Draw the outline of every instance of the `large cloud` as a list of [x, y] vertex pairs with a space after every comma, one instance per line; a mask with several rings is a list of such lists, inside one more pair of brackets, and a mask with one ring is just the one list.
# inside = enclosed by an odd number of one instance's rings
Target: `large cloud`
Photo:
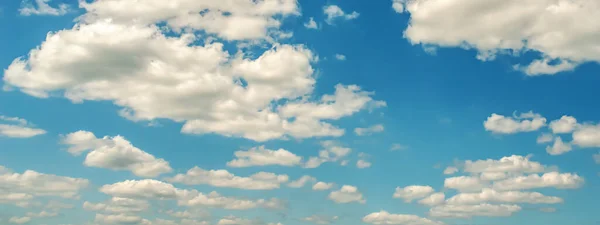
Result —
[[481, 1], [477, 0], [396, 0], [393, 5], [395, 10], [401, 13], [405, 12], [410, 14], [410, 23], [403, 35], [413, 44], [421, 44], [429, 46], [473, 48], [479, 52], [477, 58], [484, 60], [492, 60], [498, 54], [519, 54], [529, 51], [538, 52], [542, 56], [526, 66], [515, 65], [516, 68], [530, 75], [552, 74], [563, 71], [573, 70], [577, 65], [587, 62], [600, 62], [600, 40], [596, 37], [600, 30], [593, 19], [600, 17], [600, 2], [593, 0], [540, 0], [536, 1], [500, 0]]

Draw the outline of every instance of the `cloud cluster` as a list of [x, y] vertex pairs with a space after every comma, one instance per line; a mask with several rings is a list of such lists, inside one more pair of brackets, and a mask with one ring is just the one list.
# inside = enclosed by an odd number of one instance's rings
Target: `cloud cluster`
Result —
[[518, 116], [514, 114], [512, 117], [508, 117], [501, 115], [493, 113], [484, 123], [484, 128], [488, 131], [499, 134], [512, 134], [520, 132], [529, 132], [538, 130], [546, 125], [546, 119], [539, 114], [534, 113], [531, 111], [526, 113], [522, 113]]
[[167, 181], [175, 183], [181, 183], [189, 185], [193, 185], [206, 184], [217, 187], [225, 187], [242, 189], [253, 190], [270, 190], [279, 188], [282, 183], [286, 183], [290, 178], [286, 175], [280, 175], [272, 173], [260, 172], [247, 177], [243, 177], [237, 176], [225, 170], [205, 170], [198, 167], [191, 168], [193, 169], [188, 170], [186, 174], [178, 174], [171, 178], [167, 178]]

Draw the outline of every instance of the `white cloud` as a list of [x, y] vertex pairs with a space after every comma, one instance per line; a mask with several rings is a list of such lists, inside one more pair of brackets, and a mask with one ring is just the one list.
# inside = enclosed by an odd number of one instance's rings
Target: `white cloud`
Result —
[[27, 223], [31, 221], [31, 217], [24, 216], [26, 217], [11, 217], [8, 222], [14, 224], [23, 224]]
[[541, 176], [537, 174], [533, 174], [526, 176], [521, 176], [517, 177], [509, 178], [505, 180], [498, 181], [493, 184], [493, 189], [498, 190], [522, 190], [531, 189], [546, 188], [569, 189], [574, 189], [578, 188], [582, 186], [584, 182], [583, 178], [575, 174], [568, 173], [548, 172], [550, 173], [545, 173]]
[[488, 131], [499, 134], [512, 134], [520, 132], [529, 132], [538, 130], [546, 125], [546, 119], [539, 114], [535, 114], [531, 111], [527, 113], [523, 113], [519, 116], [513, 115], [513, 117], [507, 117], [493, 113], [484, 123], [485, 130]]
[[367, 168], [371, 167], [372, 164], [369, 162], [363, 159], [359, 159], [361, 160], [358, 160], [356, 164], [357, 168], [364, 169], [362, 168]]
[[[69, 12], [70, 8], [67, 4], [58, 4], [56, 8], [49, 5], [50, 0], [23, 0], [22, 6], [19, 10], [20, 14], [25, 16], [36, 15], [45, 15], [58, 16], [63, 15]], [[32, 2], [31, 1], [35, 1], [35, 4]]]
[[501, 192], [491, 189], [482, 189], [482, 192], [476, 193], [461, 193], [456, 195], [452, 197], [447, 200], [447, 204], [452, 205], [474, 205], [486, 203], [517, 203], [540, 204], [555, 204], [564, 202], [561, 198], [550, 196], [546, 196], [540, 193], [536, 192], [523, 192], [513, 191]]
[[424, 205], [431, 206], [435, 206], [443, 204], [445, 199], [445, 194], [440, 192], [438, 193], [434, 193], [420, 200], [418, 203]]
[[78, 131], [68, 134], [63, 138], [62, 143], [69, 146], [68, 150], [71, 154], [78, 155], [86, 151], [90, 151], [85, 158], [84, 165], [91, 167], [105, 168], [113, 170], [127, 170], [138, 176], [145, 177], [155, 177], [173, 171], [168, 162], [163, 159], [158, 159], [144, 151], [134, 146], [127, 140], [121, 136], [97, 138], [92, 132], [86, 131]]
[[596, 125], [582, 125], [580, 128], [573, 132], [572, 137], [573, 138], [572, 143], [581, 147], [586, 148], [600, 147], [600, 124]]
[[309, 21], [304, 24], [304, 26], [308, 29], [318, 29], [318, 25], [314, 19], [313, 17], [310, 17]]
[[562, 141], [561, 137], [556, 137], [552, 146], [547, 146], [546, 149], [547, 153], [548, 153], [551, 155], [560, 155], [569, 152], [573, 150], [571, 145]]
[[114, 197], [130, 198], [139, 199], [137, 198], [146, 199], [176, 199], [179, 190], [170, 184], [155, 180], [145, 179], [147, 180], [128, 180], [108, 185], [105, 185], [100, 188], [100, 191], [106, 194], [110, 195]]
[[[97, 1], [79, 4], [87, 11], [73, 28], [50, 33], [40, 46], [31, 50], [27, 57], [17, 58], [5, 71], [3, 80], [6, 85], [38, 98], [62, 96], [74, 102], [91, 101], [109, 101], [121, 108], [120, 114], [126, 118], [135, 121], [151, 121], [157, 119], [169, 119], [184, 124], [181, 132], [200, 135], [211, 133], [260, 141], [285, 138], [336, 137], [344, 134], [344, 130], [330, 123], [336, 120], [351, 115], [372, 105], [384, 106], [370, 97], [373, 93], [364, 91], [354, 85], [337, 85], [335, 95], [314, 96], [313, 91], [316, 81], [312, 65], [318, 58], [306, 47], [298, 45], [276, 44], [270, 34], [281, 36], [282, 32], [278, 30], [282, 19], [286, 16], [299, 14], [297, 1], [291, 0], [275, 1], [236, 1], [230, 4], [219, 1], [201, 2], [190, 0], [183, 0], [174, 6], [169, 2], [154, 0], [141, 10], [128, 10], [137, 7], [137, 0], [121, 0], [117, 5], [112, 1]], [[261, 54], [238, 49], [240, 54], [230, 55], [224, 47], [223, 40], [269, 41], [271, 48]], [[162, 30], [171, 30], [175, 34], [167, 36]], [[193, 34], [203, 32], [209, 35], [198, 37]], [[164, 28], [154, 24], [165, 22]], [[213, 34], [221, 39], [213, 39]]]
[[464, 176], [460, 176], [458, 177], [454, 177], [446, 178], [444, 182], [444, 187], [457, 190], [461, 192], [474, 192], [479, 191], [486, 187], [488, 184], [484, 181], [477, 177]]
[[301, 219], [304, 221], [310, 222], [321, 225], [326, 225], [331, 224], [338, 220], [338, 216], [328, 217], [330, 216], [315, 215], [314, 215], [307, 217]]
[[558, 120], [553, 120], [555, 121], [550, 122], [549, 126], [553, 133], [556, 134], [566, 133], [570, 133], [577, 128], [578, 124], [576, 118], [575, 118], [571, 116], [565, 116], [567, 115], [563, 116]]
[[45, 130], [33, 127], [29, 122], [24, 119], [16, 117], [9, 117], [0, 115], [0, 136], [8, 137], [13, 138], [28, 138], [40, 135], [47, 133]]
[[165, 213], [172, 217], [188, 219], [194, 218], [198, 218], [209, 217], [210, 215], [209, 213], [203, 210], [199, 209], [195, 209], [191, 210], [177, 211], [171, 210], [167, 210]]
[[297, 180], [289, 182], [288, 185], [290, 187], [295, 188], [299, 188], [304, 187], [306, 183], [310, 182], [313, 183], [317, 182], [316, 178], [306, 175], [303, 176]]
[[503, 157], [498, 160], [490, 159], [473, 161], [469, 160], [465, 161], [464, 166], [464, 171], [471, 173], [496, 172], [526, 173], [538, 173], [546, 171], [546, 167], [538, 162], [530, 161], [530, 156], [526, 156], [512, 155], [513, 156]]
[[460, 218], [483, 217], [507, 217], [521, 210], [521, 207], [517, 205], [503, 205], [480, 204], [478, 205], [441, 205], [430, 209], [429, 215], [433, 217], [452, 218]]
[[358, 136], [365, 136], [370, 135], [376, 133], [382, 132], [384, 131], [384, 127], [382, 124], [379, 124], [364, 128], [355, 128], [354, 131]]
[[344, 61], [346, 60], [346, 56], [342, 54], [335, 54], [335, 58], [340, 61]]
[[103, 203], [93, 203], [86, 201], [83, 204], [83, 209], [91, 211], [105, 211], [111, 213], [135, 213], [144, 211], [148, 209], [150, 205], [146, 200], [131, 199], [127, 198], [113, 197], [108, 201]]
[[363, 197], [362, 193], [358, 191], [357, 187], [349, 185], [344, 185], [340, 190], [334, 191], [329, 194], [328, 198], [333, 201], [337, 203], [345, 203], [358, 202], [363, 204], [367, 202], [366, 201]]
[[104, 214], [96, 214], [95, 221], [95, 222], [103, 224], [137, 224], [141, 222], [142, 222], [142, 218], [138, 216], [123, 214], [108, 215]]
[[[525, 2], [517, 0], [495, 1], [461, 0], [452, 2], [420, 0], [409, 1], [395, 0], [393, 7], [397, 12], [410, 14], [410, 20], [409, 25], [404, 32], [404, 37], [412, 44], [420, 44], [425, 46], [448, 47], [458, 47], [477, 50], [479, 60], [493, 60], [498, 54], [511, 55], [520, 55], [526, 52], [535, 52], [540, 53], [540, 57], [526, 66], [516, 65], [515, 68], [522, 70], [529, 75], [554, 74], [563, 71], [573, 70], [577, 65], [587, 62], [600, 62], [600, 51], [597, 47], [600, 43], [594, 36], [598, 31], [593, 19], [600, 17], [600, 4], [596, 1], [579, 0], [575, 1], [542, 0]], [[481, 13], [482, 9], [490, 9], [485, 13]], [[506, 18], [500, 15], [513, 15]], [[497, 19], [488, 20], [490, 16]]]
[[457, 173], [459, 171], [457, 167], [453, 167], [451, 166], [449, 167], [448, 167], [442, 172], [446, 175], [451, 175]]
[[539, 135], [536, 140], [536, 143], [541, 144], [549, 143], [553, 141], [554, 139], [554, 135], [547, 133], [543, 133]]
[[339, 6], [335, 5], [328, 5], [323, 8], [323, 13], [327, 16], [326, 21], [328, 24], [332, 24], [339, 18], [346, 20], [352, 20], [358, 18], [360, 14], [359, 13], [355, 11], [349, 14], [346, 14]]
[[[306, 162], [304, 166], [306, 168], [317, 168], [322, 164], [328, 162], [338, 162], [352, 152], [351, 148], [343, 147], [338, 143], [333, 141], [321, 141], [321, 145], [324, 149], [319, 151], [319, 156], [311, 157]], [[344, 164], [344, 161], [341, 162]]]
[[312, 190], [322, 191], [323, 190], [328, 190], [332, 188], [334, 184], [335, 183], [318, 182], [317, 183], [313, 185]]
[[258, 225], [262, 223], [259, 221], [246, 219], [233, 216], [227, 216], [227, 217], [220, 219], [217, 223], [217, 225]]
[[420, 199], [430, 195], [435, 191], [432, 187], [428, 186], [420, 186], [414, 185], [412, 186], [408, 186], [403, 188], [399, 187], [396, 187], [395, 192], [393, 195], [393, 198], [399, 198], [404, 199], [405, 202], [411, 202], [416, 199]]
[[381, 211], [366, 215], [362, 220], [365, 223], [377, 225], [445, 225], [441, 222], [419, 217], [415, 215], [395, 214], [391, 214], [386, 211]]
[[[45, 174], [30, 170], [27, 170], [22, 173], [14, 173], [5, 168], [4, 170], [0, 170], [0, 188], [3, 192], [8, 191], [10, 199], [21, 198], [26, 198], [27, 195], [19, 195], [18, 193], [34, 195], [35, 196], [57, 196], [65, 198], [76, 198], [81, 190], [85, 188], [89, 185], [89, 181], [87, 179], [67, 177], [50, 174]], [[10, 193], [16, 194], [18, 195], [10, 195]]]
[[271, 165], [290, 166], [296, 166], [301, 165], [302, 161], [302, 157], [298, 156], [293, 153], [281, 148], [277, 150], [273, 150], [267, 149], [263, 146], [261, 146], [252, 148], [247, 151], [237, 151], [233, 154], [237, 158], [227, 163], [227, 166], [232, 167], [240, 167], [263, 166]]
[[179, 200], [178, 199], [178, 204], [183, 206], [194, 207], [213, 207], [226, 209], [233, 210], [246, 210], [256, 208], [278, 209], [282, 209], [286, 207], [284, 203], [280, 200], [274, 198], [268, 199], [259, 199], [255, 200], [245, 199], [240, 199], [229, 197], [225, 197], [214, 191], [207, 194], [202, 193], [195, 191], [183, 191]]
[[272, 173], [260, 172], [247, 177], [243, 177], [237, 176], [225, 170], [205, 170], [198, 167], [191, 168], [193, 169], [188, 170], [186, 174], [178, 174], [171, 178], [166, 179], [167, 181], [175, 183], [183, 183], [189, 185], [193, 185], [206, 184], [217, 187], [225, 187], [242, 189], [253, 190], [265, 190], [278, 189], [282, 183], [288, 182], [289, 178], [287, 175], [280, 175]]
[[58, 212], [54, 212], [42, 211], [38, 213], [29, 212], [25, 215], [27, 215], [27, 217], [38, 218], [43, 218], [54, 217], [58, 216]]

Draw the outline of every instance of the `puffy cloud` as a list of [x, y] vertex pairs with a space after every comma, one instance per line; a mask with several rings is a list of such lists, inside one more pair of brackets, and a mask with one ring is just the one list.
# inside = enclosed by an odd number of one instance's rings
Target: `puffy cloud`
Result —
[[569, 144], [562, 141], [561, 137], [556, 137], [552, 146], [547, 146], [546, 149], [547, 153], [548, 153], [551, 155], [559, 155], [572, 151], [572, 146]]
[[550, 173], [545, 173], [541, 176], [537, 174], [533, 174], [526, 176], [522, 176], [509, 178], [504, 180], [498, 181], [493, 184], [493, 189], [498, 190], [522, 190], [531, 189], [546, 188], [569, 189], [574, 189], [578, 188], [583, 185], [585, 179], [575, 174], [568, 173], [548, 172]]
[[412, 186], [408, 186], [403, 188], [399, 187], [396, 187], [395, 192], [393, 195], [393, 198], [400, 198], [405, 200], [405, 202], [411, 202], [416, 199], [420, 199], [432, 194], [435, 190], [432, 187], [428, 186], [418, 186], [414, 185]]
[[31, 217], [24, 216], [26, 217], [11, 217], [8, 222], [14, 224], [23, 224], [27, 223], [31, 221]]
[[[80, 6], [87, 11], [73, 28], [50, 33], [40, 47], [31, 50], [28, 56], [15, 59], [4, 73], [3, 80], [6, 85], [38, 98], [62, 96], [74, 102], [89, 101], [109, 101], [121, 108], [120, 114], [126, 118], [135, 121], [151, 121], [157, 119], [168, 119], [183, 123], [182, 132], [201, 135], [211, 133], [260, 141], [292, 137], [300, 139], [305, 138], [343, 135], [344, 130], [332, 125], [330, 121], [349, 116], [374, 104], [384, 106], [371, 98], [374, 93], [364, 91], [354, 85], [338, 85], [334, 95], [312, 96], [316, 81], [312, 64], [318, 59], [311, 51], [300, 45], [273, 44], [271, 48], [261, 54], [244, 52], [241, 48], [238, 54], [232, 56], [224, 49], [224, 45], [209, 38], [202, 39], [194, 34], [203, 32], [228, 40], [248, 40], [257, 41], [269, 39], [268, 34], [277, 31], [284, 16], [298, 14], [298, 5], [296, 0], [269, 1], [201, 2], [190, 0], [180, 0], [174, 5], [169, 2], [152, 0], [142, 9], [134, 11], [128, 10], [137, 6], [136, 0], [82, 2]], [[166, 35], [162, 30], [171, 30], [176, 35]]]
[[110, 200], [104, 203], [93, 203], [86, 201], [84, 202], [83, 207], [85, 210], [96, 211], [105, 211], [111, 213], [131, 213], [140, 212], [144, 211], [148, 209], [150, 205], [146, 200], [141, 200], [125, 198], [116, 197], [112, 197]]
[[0, 136], [8, 137], [13, 138], [28, 138], [44, 134], [47, 132], [43, 129], [35, 128], [34, 126], [24, 119], [16, 117], [9, 117], [0, 115]]
[[318, 182], [314, 185], [313, 184], [312, 190], [322, 191], [323, 190], [328, 190], [332, 188], [334, 184], [335, 183]]
[[349, 185], [344, 185], [340, 190], [334, 191], [329, 194], [328, 198], [333, 201], [337, 203], [343, 203], [358, 202], [363, 204], [367, 202], [366, 201], [363, 197], [362, 193], [358, 191], [357, 187]]
[[103, 224], [137, 224], [141, 222], [142, 222], [142, 218], [138, 216], [133, 215], [121, 214], [110, 215], [102, 214], [96, 214], [95, 221], [95, 222]]
[[363, 159], [361, 159], [357, 161], [356, 166], [361, 169], [371, 167], [372, 164], [369, 162]]
[[446, 175], [451, 175], [457, 173], [459, 171], [457, 167], [449, 166], [451, 167], [448, 167], [442, 172]]
[[344, 61], [346, 60], [346, 56], [342, 54], [335, 54], [335, 58], [340, 61]]
[[113, 170], [128, 170], [137, 176], [146, 177], [155, 177], [173, 171], [168, 162], [163, 159], [158, 159], [144, 151], [134, 146], [127, 140], [121, 136], [97, 138], [92, 132], [86, 131], [78, 131], [68, 134], [63, 138], [62, 142], [69, 146], [68, 150], [71, 154], [78, 155], [86, 151], [90, 151], [85, 158], [84, 165], [91, 167], [107, 168]]
[[237, 151], [233, 154], [237, 158], [227, 163], [227, 166], [232, 167], [240, 167], [263, 166], [271, 165], [290, 166], [294, 166], [301, 165], [302, 161], [302, 157], [298, 156], [293, 153], [281, 148], [277, 150], [273, 150], [267, 149], [263, 146], [261, 146], [252, 148], [247, 151]]
[[305, 27], [309, 29], [318, 29], [318, 25], [314, 19], [313, 17], [310, 17], [309, 21], [304, 24]]
[[513, 117], [508, 117], [501, 115], [493, 113], [484, 123], [485, 130], [488, 131], [499, 134], [512, 134], [520, 132], [529, 132], [538, 130], [546, 125], [546, 118], [542, 117], [540, 114], [536, 114], [531, 111], [527, 113], [523, 113], [519, 116], [513, 115]]
[[517, 203], [540, 204], [554, 204], [561, 203], [564, 201], [560, 198], [551, 196], [546, 196], [540, 193], [536, 192], [523, 192], [513, 191], [501, 192], [491, 189], [486, 188], [479, 193], [461, 193], [454, 196], [447, 200], [447, 204], [452, 205], [475, 205], [485, 203]]
[[537, 137], [536, 142], [539, 144], [549, 143], [553, 141], [554, 140], [554, 136], [552, 134], [546, 133], [542, 133]]
[[420, 200], [418, 203], [423, 205], [432, 206], [436, 206], [444, 203], [445, 198], [445, 194], [440, 192], [441, 193], [434, 193]]
[[484, 181], [477, 177], [465, 176], [461, 176], [457, 177], [454, 177], [446, 178], [444, 182], [444, 187], [457, 190], [461, 192], [474, 192], [479, 191], [488, 186], [488, 182]]
[[581, 147], [587, 148], [600, 147], [600, 124], [596, 125], [582, 125], [580, 128], [573, 132], [572, 137], [573, 138], [572, 143]]
[[315, 215], [314, 215], [307, 217], [301, 219], [304, 221], [305, 221], [321, 225], [326, 225], [331, 224], [338, 220], [338, 216], [328, 217], [330, 216]]
[[254, 174], [249, 177], [239, 177], [225, 170], [205, 170], [198, 167], [191, 168], [193, 169], [188, 170], [186, 174], [178, 174], [171, 178], [168, 178], [167, 181], [177, 183], [183, 183], [189, 185], [207, 184], [216, 187], [226, 187], [243, 189], [254, 190], [270, 190], [279, 188], [281, 184], [287, 182], [290, 178], [286, 175], [279, 175], [272, 173], [261, 172]]
[[372, 126], [364, 128], [355, 128], [354, 131], [357, 134], [355, 135], [361, 136], [372, 135], [370, 134], [382, 132], [384, 131], [384, 126], [381, 124], [377, 124]]
[[430, 209], [429, 215], [433, 217], [454, 218], [460, 218], [483, 217], [507, 217], [512, 215], [512, 214], [521, 210], [521, 207], [517, 205], [504, 205], [480, 204], [478, 205], [441, 205]]
[[108, 185], [105, 185], [100, 188], [100, 191], [113, 197], [132, 198], [139, 199], [137, 198], [148, 199], [176, 199], [179, 190], [170, 184], [155, 180], [145, 179], [147, 180], [128, 180]]
[[375, 212], [367, 215], [361, 220], [365, 223], [377, 225], [444, 225], [444, 223], [424, 218], [419, 217], [415, 215], [391, 214], [386, 211], [381, 211], [379, 212]]
[[320, 143], [324, 149], [319, 152], [319, 156], [314, 157], [310, 157], [308, 161], [304, 165], [305, 168], [317, 168], [322, 164], [326, 162], [337, 162], [345, 157], [353, 151], [349, 148], [343, 147], [338, 143], [333, 141], [324, 141]]
[[567, 115], [563, 116], [558, 120], [553, 120], [555, 121], [550, 122], [549, 126], [553, 133], [556, 134], [566, 133], [570, 133], [577, 128], [578, 124], [576, 118], [575, 118], [571, 116], [565, 116]]
[[299, 188], [303, 187], [309, 182], [313, 183], [317, 182], [316, 178], [306, 175], [305, 175], [294, 181], [289, 182], [288, 185], [290, 187], [295, 188]]
[[355, 11], [349, 14], [345, 13], [339, 6], [335, 5], [328, 5], [323, 8], [323, 13], [327, 16], [326, 21], [328, 24], [332, 24], [339, 18], [346, 20], [352, 20], [358, 18], [360, 14], [359, 13]]
[[464, 164], [464, 171], [471, 173], [496, 172], [524, 173], [537, 173], [544, 172], [547, 168], [538, 162], [530, 161], [530, 156], [526, 156], [512, 155], [513, 156], [503, 157], [498, 160], [491, 159], [472, 161], [467, 159]]
[[48, 4], [52, 0], [33, 0], [35, 4], [31, 2], [32, 0], [23, 0], [23, 7], [19, 9], [20, 14], [25, 16], [36, 15], [45, 15], [58, 16], [63, 15], [69, 12], [70, 8], [67, 4], [62, 3], [57, 5], [56, 9]]
[[270, 209], [282, 209], [286, 207], [284, 202], [278, 199], [273, 198], [271, 199], [259, 199], [255, 200], [243, 199], [238, 199], [230, 197], [225, 197], [214, 191], [208, 194], [201, 193], [196, 191], [183, 191], [178, 202], [179, 205], [193, 207], [203, 206], [206, 207], [213, 207], [234, 210], [246, 210], [260, 207]]
[[[600, 2], [587, 0], [566, 1], [558, 0], [546, 0], [527, 2], [517, 0], [495, 1], [460, 0], [449, 2], [432, 0], [395, 0], [393, 7], [397, 12], [410, 14], [410, 20], [409, 25], [404, 32], [404, 37], [412, 44], [421, 44], [425, 46], [448, 47], [459, 47], [467, 49], [476, 49], [479, 53], [477, 58], [481, 60], [493, 60], [497, 54], [516, 55], [529, 51], [538, 52], [541, 56], [528, 65], [516, 65], [515, 68], [522, 70], [528, 75], [554, 74], [558, 72], [573, 70], [577, 65], [587, 62], [600, 62], [600, 56], [598, 48], [600, 42], [593, 36], [600, 31], [598, 27], [593, 25], [593, 18], [600, 18]], [[482, 14], [482, 9], [491, 9]], [[509, 17], [503, 17], [498, 15], [513, 15]], [[489, 20], [490, 16], [496, 19]]]
[[89, 181], [87, 179], [67, 177], [50, 174], [45, 174], [30, 170], [27, 170], [22, 173], [14, 173], [6, 169], [0, 169], [0, 196], [3, 195], [3, 191], [8, 191], [8, 195], [3, 196], [4, 200], [25, 200], [29, 195], [38, 196], [57, 196], [65, 198], [76, 198], [81, 190], [85, 188], [89, 185]]

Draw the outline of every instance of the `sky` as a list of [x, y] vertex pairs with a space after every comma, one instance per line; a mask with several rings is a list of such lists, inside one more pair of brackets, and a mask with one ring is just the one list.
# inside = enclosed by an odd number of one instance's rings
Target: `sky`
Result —
[[2, 71], [0, 98], [0, 224], [93, 225], [294, 225], [310, 224], [377, 225], [592, 225], [600, 223], [598, 212], [600, 180], [600, 108], [597, 104], [600, 64], [600, 2], [593, 0], [489, 0], [169, 0], [13, 0], [0, 2], [0, 64]]

